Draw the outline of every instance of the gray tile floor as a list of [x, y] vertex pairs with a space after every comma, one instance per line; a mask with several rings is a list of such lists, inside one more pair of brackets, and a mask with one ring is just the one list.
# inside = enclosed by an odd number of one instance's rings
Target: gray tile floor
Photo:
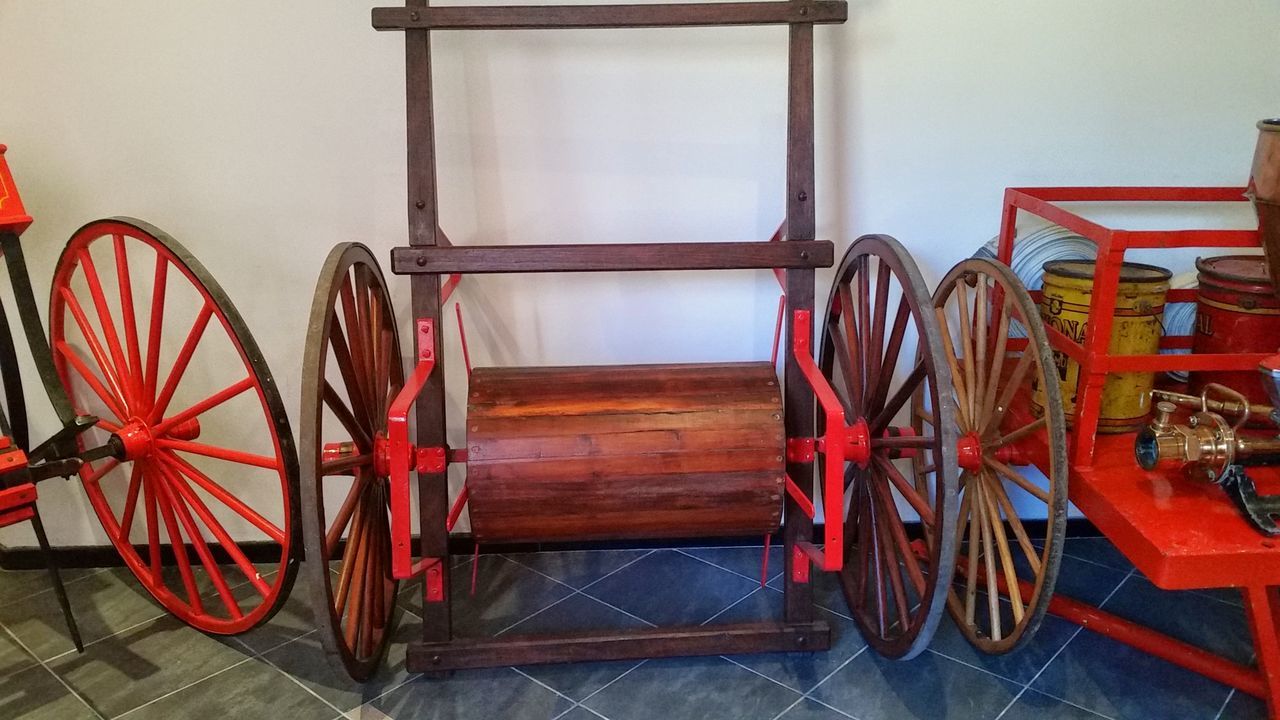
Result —
[[[1260, 701], [1055, 618], [1048, 618], [1031, 644], [1015, 654], [991, 658], [973, 650], [948, 619], [925, 654], [907, 663], [882, 660], [863, 644], [830, 577], [817, 576], [817, 598], [837, 637], [830, 652], [527, 667], [461, 672], [441, 680], [410, 676], [404, 669], [405, 644], [417, 631], [417, 587], [403, 589], [401, 627], [381, 673], [362, 687], [329, 668], [300, 591], [269, 624], [238, 638], [209, 638], [163, 615], [124, 569], [68, 572], [72, 598], [89, 647], [83, 656], [74, 652], [42, 572], [0, 572], [0, 718], [101, 719], [233, 718], [237, 720], [433, 718], [611, 720], [722, 718], [729, 720], [897, 720], [1080, 720], [1102, 718], [1242, 719], [1266, 717]], [[658, 550], [626, 550], [481, 556], [476, 596], [469, 595], [472, 562], [465, 558], [454, 568], [455, 631], [473, 636], [686, 623], [738, 622], [780, 616], [780, 552], [772, 555], [769, 587], [760, 587], [759, 547]], [[1070, 539], [1059, 587], [1108, 609], [1246, 663], [1253, 656], [1240, 598], [1231, 592], [1168, 593], [1148, 584], [1104, 539]]]

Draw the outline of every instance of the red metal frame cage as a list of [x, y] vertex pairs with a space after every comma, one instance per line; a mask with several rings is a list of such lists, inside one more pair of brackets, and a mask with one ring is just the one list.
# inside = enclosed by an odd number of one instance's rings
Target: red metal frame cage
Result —
[[[1112, 355], [1109, 346], [1121, 267], [1128, 250], [1191, 248], [1259, 248], [1258, 229], [1131, 230], [1108, 227], [1060, 205], [1066, 203], [1247, 203], [1242, 187], [1051, 187], [1006, 189], [997, 258], [1007, 265], [1012, 261], [1018, 212], [1027, 212], [1078, 233], [1098, 244], [1089, 323], [1082, 343], [1046, 325], [1051, 345], [1080, 364], [1075, 424], [1069, 436], [1070, 500], [1156, 586], [1166, 590], [1233, 588], [1241, 589], [1259, 665], [1254, 669], [1070, 598], [1056, 596], [1048, 608], [1051, 613], [1267, 701], [1270, 717], [1280, 717], [1280, 544], [1261, 536], [1237, 510], [1221, 488], [1138, 468], [1133, 452], [1135, 434], [1097, 435], [1103, 385], [1109, 373], [1222, 370], [1252, 371], [1269, 353]], [[1161, 349], [1190, 349], [1190, 336], [1164, 336]], [[1169, 303], [1196, 302], [1196, 289], [1169, 291]], [[1259, 485], [1280, 483], [1280, 474], [1271, 468], [1256, 468]], [[1047, 467], [1047, 448], [1033, 448], [1029, 458], [1041, 468]], [[1028, 398], [1022, 397], [1011, 411], [1029, 413]]]

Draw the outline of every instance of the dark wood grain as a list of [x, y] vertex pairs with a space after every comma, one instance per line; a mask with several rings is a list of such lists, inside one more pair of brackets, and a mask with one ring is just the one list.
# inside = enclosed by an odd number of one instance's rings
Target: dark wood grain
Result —
[[394, 248], [392, 254], [392, 272], [399, 274], [453, 274], [677, 270], [802, 268], [830, 267], [834, 261], [834, 248], [830, 241], [791, 242], [784, 243], [750, 242], [538, 245], [432, 247], [424, 246]]
[[733, 655], [750, 652], [826, 651], [831, 647], [831, 631], [825, 620], [801, 624], [759, 623], [672, 628], [646, 628], [622, 631], [596, 632], [533, 637], [517, 636], [494, 639], [459, 639], [447, 644], [409, 643], [406, 665], [409, 672], [421, 672], [536, 664], [640, 659], [658, 657]]
[[379, 7], [372, 10], [372, 25], [378, 30], [434, 29], [438, 30], [616, 28], [761, 25], [796, 23], [838, 23], [847, 20], [847, 3], [835, 0], [818, 0], [813, 2], [761, 2], [529, 6], [439, 7]]
[[783, 437], [781, 395], [773, 369], [767, 362], [705, 365], [647, 365], [552, 368], [476, 368], [471, 377], [467, 425], [468, 481], [472, 532], [480, 542], [617, 539], [763, 534], [777, 529], [782, 509]]

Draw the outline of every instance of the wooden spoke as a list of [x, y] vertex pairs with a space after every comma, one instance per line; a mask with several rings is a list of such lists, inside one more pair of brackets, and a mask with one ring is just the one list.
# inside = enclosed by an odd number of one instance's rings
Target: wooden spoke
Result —
[[980, 538], [985, 566], [986, 592], [989, 616], [991, 624], [990, 631], [991, 637], [998, 641], [1003, 637], [999, 604], [998, 582], [995, 565], [995, 553], [990, 518], [985, 509], [985, 496], [982, 476], [978, 476], [973, 484], [975, 499], [971, 508], [978, 521]]
[[869, 407], [876, 408], [883, 404], [889, 391], [898, 362], [907, 326], [910, 319], [910, 308], [904, 298], [899, 300], [890, 335], [886, 346], [884, 358], [881, 363], [881, 367], [887, 369], [881, 372], [869, 403]]
[[[978, 565], [982, 552], [979, 529], [980, 523], [974, 510], [975, 501], [969, 502], [968, 528], [967, 565], [965, 576], [965, 623], [971, 627], [975, 621]], [[971, 483], [966, 487], [965, 496], [971, 496], [976, 494], [977, 483]]]
[[[879, 386], [882, 374], [892, 375], [893, 367], [885, 369], [883, 365], [884, 343], [884, 332], [886, 319], [888, 298], [892, 274], [891, 267], [882, 262], [878, 265], [874, 301], [871, 305], [872, 320], [867, 358], [868, 364], [868, 376], [865, 384], [868, 390]], [[868, 298], [864, 295], [863, 302], [868, 302]], [[875, 407], [870, 402], [868, 407]]]
[[995, 409], [984, 431], [988, 429], [998, 429], [1005, 415], [1009, 408], [1015, 394], [1020, 388], [1027, 373], [1035, 363], [1036, 354], [1032, 352], [1024, 352], [1019, 358], [1010, 377], [1006, 382], [1005, 388], [997, 401]]
[[991, 484], [998, 484], [998, 480], [984, 472], [983, 479], [984, 489], [983, 498], [993, 535], [995, 539], [1013, 612], [1015, 624], [1021, 622], [1025, 611], [1016, 571], [997, 504], [991, 493]]
[[331, 410], [359, 447], [366, 449], [372, 449], [372, 438], [368, 431], [358, 423], [351, 410], [346, 405], [328, 381], [324, 381], [323, 398], [324, 404]]
[[990, 419], [993, 413], [996, 399], [996, 393], [1000, 383], [1007, 351], [1007, 343], [1009, 331], [1009, 322], [1011, 311], [1011, 302], [1010, 295], [1002, 292], [1003, 302], [995, 337], [996, 346], [991, 359], [991, 368], [987, 376], [984, 393], [980, 403], [981, 426], [985, 432], [989, 427]]
[[327, 531], [326, 540], [327, 556], [333, 557], [341, 537], [342, 532], [350, 522], [354, 512], [370, 481], [370, 473], [360, 471], [355, 477], [344, 501], [340, 507], [334, 520]]
[[909, 484], [892, 463], [892, 462], [877, 454], [872, 456], [875, 463], [898, 491], [919, 516], [925, 525], [935, 525], [935, 520], [933, 510], [926, 499], [919, 494], [916, 488]]
[[1026, 491], [1047, 504], [1051, 502], [1049, 494], [1043, 489], [1031, 482], [1019, 473], [993, 457], [984, 456], [983, 461], [987, 465], [1001, 475], [1010, 480]]
[[339, 369], [348, 397], [351, 401], [351, 410], [357, 424], [362, 428], [372, 428], [372, 421], [368, 414], [368, 404], [363, 396], [362, 383], [357, 374], [356, 361], [345, 337], [337, 315], [333, 313], [330, 320], [330, 346]]
[[993, 490], [992, 494], [1003, 510], [1016, 539], [1031, 567], [1033, 574], [1037, 575], [1041, 573], [1041, 559], [1022, 523], [1002, 483], [994, 477], [991, 486]]
[[1034, 433], [1041, 431], [1047, 427], [1047, 417], [1043, 416], [1033, 421], [1022, 426], [999, 438], [993, 445], [993, 449], [997, 449], [1014, 443]]
[[939, 307], [934, 310], [938, 321], [942, 329], [945, 357], [952, 373], [953, 391], [957, 401], [958, 416], [962, 432], [968, 432], [972, 424], [969, 412], [970, 405], [968, 397], [968, 390], [965, 382], [966, 374], [962, 369], [955, 350], [944, 307]]
[[847, 352], [850, 362], [846, 379], [850, 385], [849, 390], [855, 415], [864, 414], [863, 389], [866, 378], [865, 366], [863, 361], [864, 355], [861, 349], [861, 335], [859, 331], [850, 289], [848, 285], [841, 284], [839, 288], [839, 298]]
[[906, 571], [909, 580], [918, 594], [922, 594], [926, 587], [926, 582], [917, 557], [911, 546], [901, 519], [892, 503], [892, 499], [885, 493], [876, 492], [876, 498], [879, 502], [879, 508], [886, 518], [885, 524], [892, 540], [892, 545], [895, 549]]
[[869, 424], [871, 435], [879, 435], [885, 429], [905, 404], [908, 399], [919, 389], [927, 375], [927, 367], [922, 363], [917, 363], [917, 365]]
[[964, 386], [967, 397], [967, 416], [972, 427], [976, 412], [974, 399], [976, 374], [974, 363], [973, 345], [971, 335], [971, 327], [966, 282], [956, 283], [956, 291], [959, 298], [959, 328], [961, 339], [961, 346], [964, 352], [963, 357], [957, 357], [963, 368]]
[[974, 318], [974, 353], [976, 357], [975, 380], [971, 388], [972, 392], [974, 425], [980, 427], [983, 414], [982, 402], [986, 394], [987, 372], [988, 332], [987, 321], [988, 315], [987, 278], [980, 273], [977, 278]]

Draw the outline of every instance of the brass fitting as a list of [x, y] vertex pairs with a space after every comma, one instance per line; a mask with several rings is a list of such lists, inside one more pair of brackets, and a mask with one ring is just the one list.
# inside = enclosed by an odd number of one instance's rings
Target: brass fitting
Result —
[[1152, 423], [1139, 432], [1135, 441], [1135, 456], [1140, 466], [1147, 470], [1167, 468], [1181, 468], [1193, 479], [1214, 482], [1220, 479], [1237, 455], [1239, 440], [1235, 431], [1220, 414], [1204, 411], [1194, 414], [1186, 425], [1175, 424], [1169, 421], [1177, 406], [1168, 401], [1160, 401], [1156, 407], [1156, 414]]

